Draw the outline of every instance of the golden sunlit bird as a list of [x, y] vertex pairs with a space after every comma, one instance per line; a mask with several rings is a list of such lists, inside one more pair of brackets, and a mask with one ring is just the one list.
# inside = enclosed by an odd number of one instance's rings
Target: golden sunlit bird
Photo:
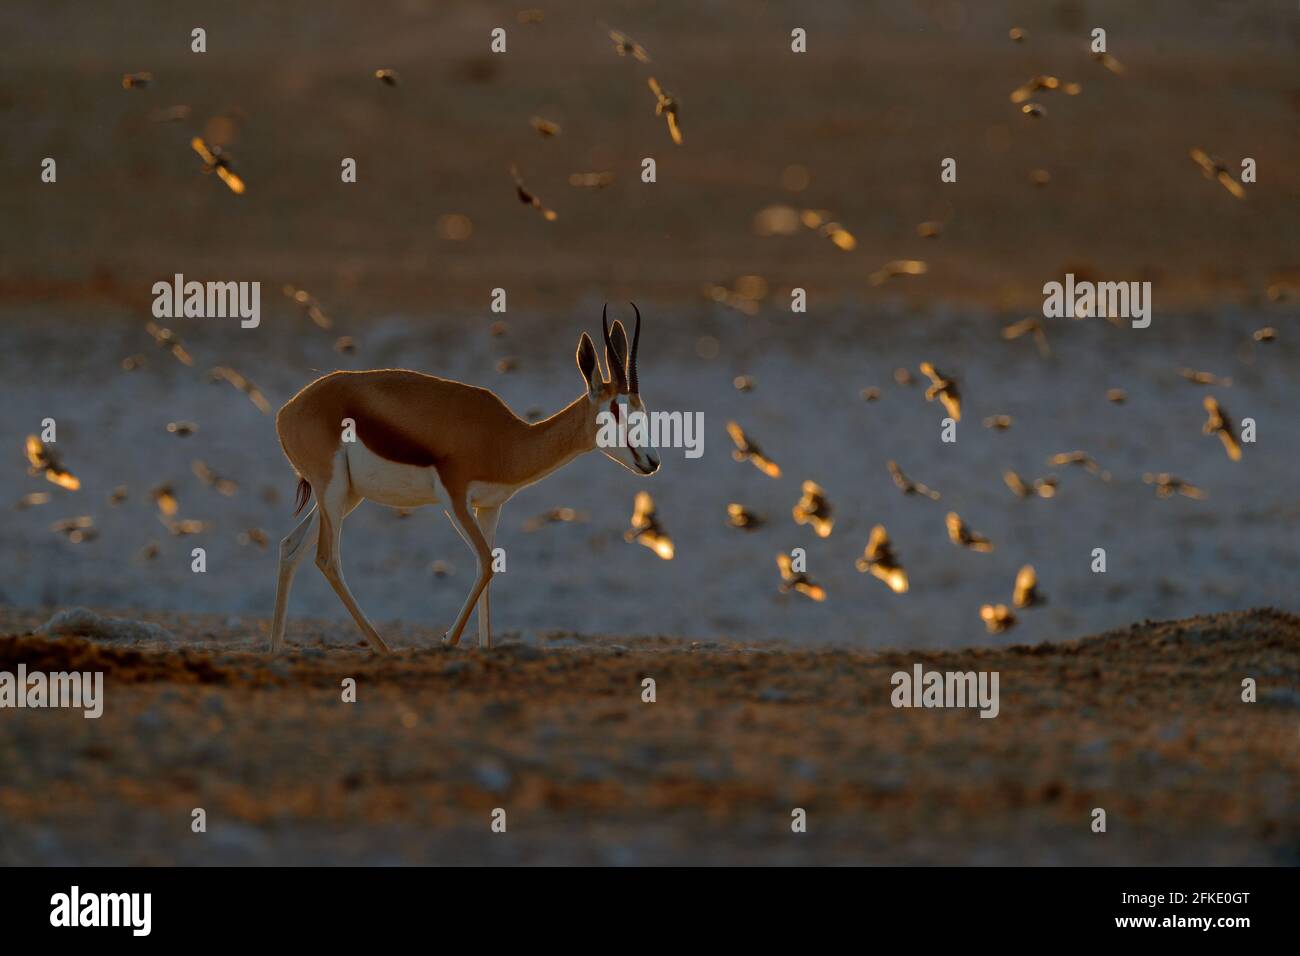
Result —
[[824, 538], [830, 535], [833, 527], [832, 508], [825, 496], [824, 490], [813, 481], [805, 480], [802, 484], [802, 496], [794, 506], [792, 512], [796, 524], [810, 524], [817, 535]]
[[115, 507], [125, 501], [128, 495], [128, 491], [126, 485], [120, 485], [113, 488], [108, 497], [108, 502], [111, 507]]
[[894, 381], [901, 386], [910, 386], [914, 384], [915, 380], [910, 370], [904, 367], [899, 367], [894, 370], [893, 375]]
[[820, 602], [824, 601], [826, 597], [825, 589], [810, 580], [805, 572], [795, 572], [792, 567], [793, 563], [791, 557], [784, 553], [777, 553], [776, 558], [782, 581], [779, 589], [783, 594], [793, 590], [815, 601]]
[[199, 427], [196, 423], [188, 421], [177, 421], [173, 422], [169, 422], [166, 427], [167, 431], [180, 437], [187, 437], [197, 432]]
[[1157, 496], [1161, 498], [1167, 498], [1177, 494], [1198, 500], [1206, 497], [1203, 491], [1197, 487], [1168, 473], [1161, 473], [1155, 474], [1147, 473], [1143, 475], [1144, 483], [1154, 485]]
[[679, 125], [678, 116], [679, 105], [676, 98], [662, 89], [654, 77], [649, 77], [648, 82], [649, 88], [656, 97], [656, 115], [661, 115], [665, 117], [672, 140], [677, 145], [683, 145], [683, 136]]
[[1019, 27], [1012, 27], [1008, 32], [1009, 37], [1013, 42], [1022, 43], [1028, 39], [1028, 32]]
[[400, 77], [393, 69], [377, 69], [373, 74], [375, 78], [384, 84], [394, 88], [400, 84]]
[[651, 495], [643, 490], [636, 493], [634, 505], [634, 512], [631, 519], [631, 526], [624, 534], [625, 541], [639, 543], [651, 549], [663, 560], [672, 560], [674, 556], [674, 547], [670, 538], [659, 525], [655, 506]]
[[225, 366], [220, 366], [212, 368], [209, 379], [214, 382], [224, 381], [245, 394], [254, 405], [264, 414], [270, 414], [271, 407], [269, 402], [257, 386], [233, 368]]
[[80, 480], [63, 466], [59, 455], [53, 448], [42, 442], [37, 435], [28, 435], [25, 444], [26, 455], [29, 463], [29, 473], [33, 475], [43, 475], [48, 481], [68, 490], [74, 491], [80, 488]]
[[210, 526], [208, 522], [196, 519], [172, 519], [160, 515], [159, 519], [173, 536], [184, 536], [200, 534], [207, 530]]
[[883, 582], [895, 593], [907, 593], [909, 586], [908, 575], [893, 550], [892, 544], [884, 526], [878, 524], [873, 527], [863, 555], [856, 560], [855, 565], [858, 571], [864, 573], [868, 572]]
[[523, 203], [539, 210], [546, 221], [554, 221], [559, 217], [556, 212], [544, 206], [540, 199], [526, 188], [515, 165], [511, 165], [510, 171], [515, 183], [518, 198]]
[[1023, 104], [1030, 100], [1034, 93], [1043, 90], [1057, 90], [1061, 84], [1057, 77], [1050, 75], [1036, 74], [1023, 84], [1012, 91], [1009, 97], [1011, 102], [1015, 104]]
[[92, 516], [80, 516], [55, 522], [49, 527], [52, 532], [66, 536], [71, 543], [78, 544], [93, 540], [98, 537], [98, 533], [94, 526], [94, 522]]
[[1021, 106], [1021, 110], [1023, 114], [1031, 118], [1039, 118], [1045, 115], [1045, 108], [1040, 104], [1036, 102], [1029, 102]]
[[313, 323], [323, 330], [332, 330], [333, 322], [323, 311], [318, 300], [307, 291], [290, 284], [284, 284], [281, 291], [296, 304], [302, 308]]
[[604, 188], [612, 184], [615, 180], [614, 173], [607, 171], [593, 171], [595, 172], [571, 173], [569, 177], [570, 185], [579, 188]]
[[150, 494], [163, 517], [170, 517], [176, 515], [178, 508], [178, 501], [171, 485], [165, 484], [151, 489]]
[[940, 500], [940, 494], [923, 484], [910, 480], [901, 470], [894, 460], [887, 461], [887, 467], [896, 486], [906, 495], [920, 495], [935, 500]]
[[194, 460], [191, 467], [193, 472], [206, 486], [211, 487], [223, 496], [230, 497], [237, 493], [238, 485], [233, 479], [226, 478], [218, 475], [202, 460]]
[[1104, 481], [1110, 481], [1111, 473], [1101, 468], [1096, 460], [1085, 452], [1076, 450], [1076, 451], [1059, 453], [1049, 458], [1047, 463], [1054, 466], [1071, 465], [1077, 465]]
[[1045, 603], [1045, 598], [1037, 591], [1037, 579], [1035, 570], [1032, 565], [1025, 565], [1018, 571], [1015, 582], [1013, 596], [1013, 604], [1018, 610]]
[[558, 523], [586, 522], [589, 517], [586, 512], [582, 512], [566, 507], [558, 507], [526, 520], [523, 527], [526, 532], [532, 533], [540, 530], [547, 525]]
[[154, 81], [154, 75], [150, 72], [136, 72], [122, 75], [122, 87], [125, 89], [141, 89], [146, 88], [152, 85]]
[[922, 238], [937, 238], [942, 235], [943, 227], [943, 223], [939, 221], [926, 221], [919, 224], [916, 228], [917, 235]]
[[1116, 404], [1125, 404], [1127, 397], [1126, 390], [1118, 388], [1113, 388], [1106, 391], [1106, 399], [1110, 402]]
[[831, 240], [834, 245], [843, 251], [851, 251], [857, 247], [856, 238], [838, 222], [833, 220], [832, 214], [825, 210], [804, 209], [799, 214], [800, 221], [806, 228], [816, 231], [821, 235]]
[[1122, 75], [1126, 72], [1126, 68], [1114, 57], [1110, 54], [1105, 52], [1094, 52], [1090, 54], [1092, 59], [1098, 62], [1113, 73], [1117, 75]]
[[766, 456], [758, 446], [748, 438], [739, 425], [735, 421], [730, 421], [726, 423], [727, 432], [736, 446], [732, 453], [732, 458], [738, 462], [749, 461], [764, 474], [772, 478], [780, 478], [781, 470], [777, 464]]
[[196, 136], [191, 141], [191, 146], [203, 161], [203, 173], [208, 174], [215, 172], [234, 194], [241, 195], [245, 192], [245, 183], [233, 170], [231, 157], [219, 146], [214, 145], [209, 147], [202, 138]]
[[878, 270], [869, 276], [870, 284], [878, 286], [895, 277], [921, 275], [927, 273], [928, 267], [924, 261], [911, 259], [902, 259], [888, 261]]
[[269, 538], [266, 532], [262, 529], [254, 527], [240, 532], [237, 536], [238, 543], [242, 546], [247, 546], [251, 544], [257, 546], [259, 550], [265, 550], [269, 542]]
[[543, 138], [550, 138], [558, 136], [561, 132], [561, 128], [558, 124], [538, 116], [533, 116], [530, 121], [532, 128]]
[[639, 44], [623, 33], [612, 29], [607, 32], [614, 44], [614, 48], [619, 56], [631, 56], [638, 61], [644, 63], [650, 63], [651, 59], [644, 47]]
[[46, 504], [52, 500], [52, 496], [47, 492], [33, 492], [22, 496], [16, 504], [15, 509], [20, 511]]
[[938, 398], [950, 416], [956, 421], [960, 421], [961, 415], [961, 400], [957, 384], [954, 379], [944, 376], [930, 362], [922, 362], [919, 370], [930, 379], [931, 384], [927, 389], [925, 396], [928, 401], [933, 401]]
[[1211, 156], [1199, 148], [1192, 148], [1188, 153], [1201, 169], [1205, 178], [1217, 180], [1223, 187], [1237, 199], [1242, 200], [1246, 199], [1246, 193], [1242, 185], [1217, 158]]
[[1031, 333], [1041, 356], [1045, 359], [1050, 358], [1052, 354], [1042, 323], [1035, 317], [1031, 316], [1003, 328], [1000, 336], [1005, 340], [1013, 340]]
[[949, 537], [954, 544], [982, 553], [987, 553], [993, 551], [993, 546], [989, 540], [982, 535], [971, 530], [959, 516], [956, 512], [949, 512], [946, 516], [946, 524]]
[[1019, 498], [1039, 497], [1049, 499], [1055, 497], [1058, 481], [1055, 475], [1050, 475], [1044, 478], [1035, 479], [1031, 484], [1027, 484], [1015, 471], [1009, 470], [1003, 472], [1004, 483]]
[[1276, 341], [1276, 330], [1272, 327], [1263, 327], [1253, 333], [1252, 337], [1255, 342], [1265, 343]]
[[755, 380], [752, 376], [744, 375], [738, 375], [733, 380], [733, 387], [738, 391], [745, 393], [752, 392], [756, 384]]
[[179, 361], [183, 364], [189, 366], [193, 366], [193, 360], [176, 335], [168, 328], [162, 327], [149, 320], [146, 325], [146, 330], [151, 336], [159, 347], [168, 351]]
[[728, 515], [727, 522], [729, 526], [751, 532], [764, 524], [763, 519], [751, 512], [743, 504], [732, 502], [727, 505], [727, 511]]
[[1016, 625], [1016, 620], [1015, 616], [1005, 604], [985, 604], [980, 607], [980, 616], [986, 627], [988, 633], [1001, 633]]
[[1030, 182], [1037, 187], [1044, 187], [1050, 183], [1051, 179], [1051, 174], [1047, 169], [1037, 168], [1030, 171], [1029, 176]]
[[1000, 431], [1004, 431], [1010, 428], [1013, 422], [1012, 417], [1004, 414], [987, 417], [982, 421], [983, 426], [987, 428]]
[[1209, 416], [1203, 427], [1203, 433], [1207, 435], [1218, 435], [1230, 460], [1238, 462], [1241, 458], [1241, 446], [1234, 423], [1213, 396], [1206, 396], [1203, 401], [1203, 406]]
[[1225, 387], [1230, 387], [1232, 383], [1232, 378], [1221, 378], [1209, 372], [1196, 370], [1189, 368], [1183, 367], [1178, 369], [1178, 373], [1189, 382], [1202, 385], [1215, 385]]

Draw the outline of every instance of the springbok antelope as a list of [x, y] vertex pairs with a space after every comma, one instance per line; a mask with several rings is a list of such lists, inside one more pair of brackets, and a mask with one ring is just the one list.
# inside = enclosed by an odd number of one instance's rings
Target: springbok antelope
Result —
[[[608, 377], [602, 374], [593, 342], [584, 331], [575, 356], [586, 392], [550, 418], [531, 424], [518, 417], [491, 390], [408, 370], [337, 371], [317, 379], [288, 401], [277, 414], [276, 427], [284, 452], [299, 477], [296, 515], [315, 493], [317, 504], [281, 543], [271, 653], [282, 647], [288, 598], [296, 568], [314, 543], [318, 566], [374, 650], [386, 654], [389, 649], [356, 602], [343, 577], [340, 559], [341, 522], [364, 499], [403, 509], [438, 503], [451, 507], [449, 517], [477, 559], [477, 577], [444, 643], [457, 644], [470, 614], [477, 603], [480, 648], [492, 647], [488, 590], [492, 574], [492, 549], [501, 508], [515, 493], [596, 447], [600, 413], [605, 410], [617, 416], [646, 411], [638, 390], [637, 359], [641, 320], [634, 303], [636, 322], [630, 350], [622, 322], [602, 320]], [[660, 462], [653, 450], [624, 443], [600, 449], [611, 459], [644, 477], [658, 470]], [[357, 440], [343, 441], [348, 418]]]

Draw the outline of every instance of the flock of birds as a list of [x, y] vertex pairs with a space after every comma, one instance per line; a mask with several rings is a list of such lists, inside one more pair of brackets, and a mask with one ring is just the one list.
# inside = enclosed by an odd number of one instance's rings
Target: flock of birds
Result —
[[[840, 251], [854, 251], [858, 242], [830, 211], [771, 206], [756, 215], [755, 230], [761, 235], [789, 234], [804, 228], [823, 236]], [[901, 595], [909, 590], [909, 575], [884, 525], [876, 524], [855, 567]], [[1015, 612], [1044, 603], [1034, 568], [1026, 563], [1016, 575], [1010, 605], [992, 601], [979, 607], [979, 617], [992, 634], [1016, 625]], [[639, 491], [625, 540], [648, 548], [664, 561], [675, 558], [674, 542], [661, 523], [651, 494]], [[806, 479], [792, 508], [793, 521], [825, 539], [834, 532], [834, 510], [821, 486]], [[53, 446], [30, 434], [25, 448], [31, 474], [72, 493], [82, 485]], [[1082, 84], [1039, 73], [1010, 92], [1010, 101], [1035, 120], [1047, 114], [1038, 94], [1056, 91], [1070, 97], [1082, 93]], [[204, 174], [214, 174], [236, 196], [247, 188], [229, 151], [196, 135], [189, 141]], [[962, 418], [962, 395], [957, 379], [924, 361], [918, 371], [928, 381], [924, 399], [938, 403], [955, 422]], [[199, 534], [210, 526], [207, 522], [179, 517], [180, 504], [173, 485], [161, 484], [148, 491], [163, 524], [173, 535]], [[768, 478], [781, 479], [782, 469], [736, 421], [726, 423], [736, 463], [749, 463]], [[1204, 434], [1217, 437], [1231, 461], [1241, 460], [1241, 439], [1235, 422], [1214, 396], [1206, 395]], [[731, 288], [715, 285], [703, 289], [708, 298], [750, 315], [766, 293], [766, 282], [748, 275]], [[776, 554], [780, 592], [796, 592], [814, 601], [826, 601], [828, 593], [785, 552]], [[652, 74], [647, 80], [656, 116], [663, 117], [671, 143], [684, 144], [679, 102]], [[952, 545], [977, 553], [992, 552], [994, 544], [951, 510], [944, 519]], [[272, 408], [262, 391], [244, 375], [227, 365], [211, 368], [210, 381], [227, 384], [243, 394], [264, 415]], [[1189, 154], [1205, 175], [1241, 201], [1247, 192], [1222, 162], [1196, 147]], [[1054, 498], [1058, 482], [1053, 474], [1027, 480], [1009, 469], [1002, 477], [1011, 493], [1020, 498]], [[1006, 341], [1030, 338], [1043, 359], [1053, 355], [1043, 323], [1034, 316], [1005, 326], [1001, 334]], [[144, 327], [160, 350], [189, 368], [195, 359], [174, 331], [151, 321]], [[320, 329], [330, 331], [334, 325], [319, 301], [307, 291], [287, 284], [282, 292]], [[920, 259], [889, 260], [868, 277], [875, 286], [902, 277], [923, 275], [929, 267]], [[1143, 475], [1158, 496], [1206, 497], [1199, 488], [1169, 473]], [[238, 483], [196, 458], [191, 469], [202, 483], [227, 498], [238, 493]], [[96, 537], [93, 518], [84, 515], [55, 522], [50, 529], [76, 544]], [[1112, 477], [1087, 452], [1070, 450], [1050, 457], [1049, 466], [1078, 466], [1104, 482]], [[559, 217], [524, 181], [516, 165], [509, 166], [518, 199], [550, 222]], [[886, 467], [901, 494], [940, 501], [940, 492], [909, 478], [892, 459]], [[647, 49], [628, 35], [608, 29], [614, 52], [644, 66], [653, 62]], [[525, 521], [525, 531], [537, 531], [550, 524], [586, 520], [586, 514], [570, 508], [555, 508]], [[741, 502], [728, 503], [726, 524], [750, 532], [766, 522]], [[601, 188], [613, 182], [612, 171], [574, 172], [568, 182], [578, 188]], [[1232, 383], [1207, 372], [1180, 368], [1179, 373], [1193, 384], [1226, 387]], [[536, 115], [529, 122], [539, 137], [552, 138], [562, 134], [560, 124]], [[155, 83], [152, 73], [131, 73], [121, 79], [125, 90], [143, 89]], [[240, 543], [265, 548], [270, 538], [259, 528], [239, 532]], [[191, 111], [184, 105], [155, 112], [157, 122], [184, 121]], [[184, 439], [200, 430], [195, 422], [178, 421], [167, 424], [167, 432]], [[384, 86], [397, 87], [402, 81], [394, 69], [380, 68], [372, 76]], [[917, 228], [917, 235], [931, 240], [942, 235], [943, 222], [923, 222]], [[23, 496], [19, 509], [49, 503], [50, 493], [42, 490]], [[1111, 54], [1092, 54], [1111, 73], [1122, 76], [1126, 69]], [[983, 426], [1004, 431], [1013, 425], [1009, 415], [995, 415], [983, 420]], [[356, 341], [346, 334], [335, 340], [335, 350], [346, 355], [356, 350]], [[898, 368], [893, 375], [898, 386], [909, 386], [918, 381], [907, 368]], [[1276, 330], [1264, 327], [1251, 336], [1255, 344], [1275, 341]], [[144, 366], [146, 356], [134, 354], [121, 362], [127, 372]], [[118, 486], [107, 496], [114, 507], [127, 499], [127, 488]], [[520, 23], [537, 22], [544, 13], [534, 8], [519, 13]], [[1050, 172], [1041, 169], [1031, 172], [1031, 180], [1040, 187], [1050, 181]], [[1020, 44], [1029, 38], [1025, 30], [1013, 27], [1008, 38]], [[734, 385], [747, 392], [755, 385], [749, 376], [738, 376]], [[1122, 389], [1111, 389], [1106, 399], [1119, 404], [1127, 399]], [[863, 389], [863, 401], [878, 400], [880, 388]], [[445, 562], [434, 562], [435, 575], [451, 573]], [[160, 549], [151, 541], [143, 556], [156, 557]], [[497, 370], [510, 371], [513, 363], [503, 359]], [[502, 323], [494, 323], [492, 335], [502, 334]]]

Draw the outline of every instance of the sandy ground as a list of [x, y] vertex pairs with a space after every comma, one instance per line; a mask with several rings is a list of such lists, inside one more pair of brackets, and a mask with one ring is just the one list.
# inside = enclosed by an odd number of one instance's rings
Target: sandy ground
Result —
[[[0, 863], [600, 863], [1297, 864], [1300, 860], [1300, 619], [1269, 610], [1142, 625], [1079, 641], [940, 653], [781, 648], [647, 638], [554, 634], [539, 642], [507, 642], [493, 653], [435, 647], [433, 632], [405, 629], [394, 637], [403, 650], [383, 661], [356, 647], [350, 631], [320, 623], [297, 630], [294, 653], [273, 662], [257, 653], [267, 622], [144, 614], [174, 631], [176, 644], [115, 647], [82, 639], [23, 636], [41, 616], [5, 610], [0, 627], [0, 668], [104, 670], [105, 714], [96, 721], [68, 711], [8, 711], [0, 722]], [[1002, 712], [993, 720], [970, 711], [896, 710], [889, 703], [891, 673], [919, 662], [936, 670], [998, 670]], [[1242, 678], [1258, 680], [1259, 703], [1240, 701]], [[357, 681], [357, 703], [341, 703], [340, 685], [349, 676]], [[791, 833], [791, 810], [808, 811], [808, 833]], [[1107, 833], [1090, 832], [1091, 810], [1107, 809]], [[188, 829], [195, 806], [207, 810], [207, 833]], [[506, 810], [507, 833], [489, 831], [494, 808]], [[657, 702], [641, 702], [642, 678], [656, 680]]]

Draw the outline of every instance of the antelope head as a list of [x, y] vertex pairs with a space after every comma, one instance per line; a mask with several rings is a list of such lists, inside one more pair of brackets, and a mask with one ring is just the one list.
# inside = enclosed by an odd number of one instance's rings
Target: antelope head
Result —
[[[637, 359], [641, 321], [639, 311], [633, 302], [636, 322], [630, 348], [624, 327], [618, 319], [610, 327], [606, 307], [602, 315], [602, 327], [608, 376], [602, 375], [594, 345], [587, 333], [582, 333], [577, 352], [577, 363], [586, 384], [593, 435], [609, 434], [610, 427], [617, 427], [617, 442], [596, 441], [596, 445], [606, 456], [637, 474], [647, 476], [656, 472], [661, 464], [657, 453], [649, 444], [649, 412], [640, 396], [637, 369]], [[635, 427], [637, 414], [645, 416], [642, 428]]]

